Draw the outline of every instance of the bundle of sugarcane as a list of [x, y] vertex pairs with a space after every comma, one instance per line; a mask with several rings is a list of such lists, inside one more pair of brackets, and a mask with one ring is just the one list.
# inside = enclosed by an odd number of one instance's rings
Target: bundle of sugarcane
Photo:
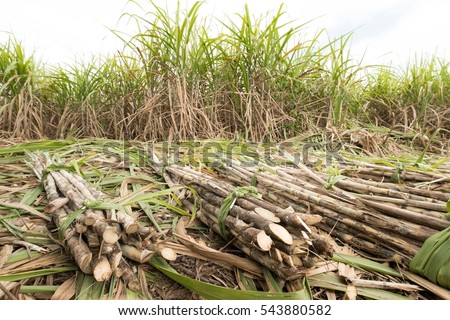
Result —
[[[231, 180], [240, 185], [247, 185], [255, 181], [264, 198], [282, 206], [289, 205], [298, 212], [318, 214], [324, 219], [316, 226], [343, 241], [376, 257], [401, 262], [408, 262], [413, 258], [427, 238], [450, 225], [450, 221], [445, 219], [446, 203], [450, 195], [444, 192], [402, 186], [392, 183], [384, 183], [349, 177], [329, 177], [319, 172], [313, 172], [301, 163], [297, 167], [271, 166], [260, 162], [257, 167], [242, 166], [238, 160], [226, 159], [216, 169], [223, 179]], [[434, 179], [438, 176], [429, 174], [430, 179]], [[419, 181], [424, 181], [423, 175]]]
[[450, 182], [449, 173], [445, 167], [440, 168], [439, 173], [426, 171], [427, 170], [412, 170], [408, 169], [402, 164], [396, 164], [395, 166], [391, 166], [376, 164], [364, 161], [352, 160], [352, 166], [342, 169], [342, 174], [347, 176], [379, 182], [388, 182], [396, 184], [399, 183], [421, 183], [425, 184], [430, 183], [438, 183], [442, 184]]
[[[313, 226], [317, 224], [322, 220], [321, 216], [305, 213], [298, 213], [290, 207], [284, 208], [259, 198], [255, 188], [246, 186], [237, 188], [228, 182], [208, 174], [197, 171], [189, 167], [181, 167], [173, 165], [165, 168], [166, 173], [162, 174], [169, 186], [173, 186], [175, 181], [193, 188], [197, 192], [196, 196], [186, 197], [182, 199], [184, 205], [196, 214], [201, 221], [248, 256], [265, 266], [281, 278], [290, 280], [300, 277], [305, 269], [312, 267], [316, 261], [328, 256], [333, 252], [325, 237], [318, 234]], [[200, 205], [197, 209], [195, 205], [196, 201]]]
[[51, 215], [55, 224], [58, 228], [60, 240], [64, 242], [81, 271], [87, 274], [93, 274], [97, 281], [107, 281], [113, 275], [124, 280], [130, 289], [139, 290], [139, 281], [124, 257], [141, 263], [147, 261], [156, 252], [171, 260], [175, 259], [173, 251], [158, 244], [155, 231], [150, 227], [141, 226], [127, 211], [123, 206], [116, 209], [99, 209], [94, 206], [109, 200], [103, 192], [94, 188], [80, 176], [64, 169], [62, 165], [53, 163], [47, 155], [37, 155], [33, 154], [31, 166], [37, 177], [42, 181], [47, 195], [48, 203], [44, 209], [44, 212]]

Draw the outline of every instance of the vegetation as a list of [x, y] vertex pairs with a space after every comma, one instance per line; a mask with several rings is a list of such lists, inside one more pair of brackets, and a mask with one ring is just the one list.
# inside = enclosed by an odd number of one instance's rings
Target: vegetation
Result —
[[350, 45], [351, 33], [323, 44], [319, 40], [321, 32], [310, 37], [303, 33], [304, 24], [282, 23], [283, 7], [273, 16], [253, 17], [248, 7], [236, 18], [218, 22], [223, 30], [215, 34], [207, 27], [210, 22], [200, 17], [200, 1], [186, 12], [180, 9], [173, 15], [149, 1], [148, 8], [142, 7], [142, 14], [124, 14], [122, 19], [129, 19], [137, 24], [139, 32], [130, 38], [115, 30], [124, 42], [124, 50], [113, 57], [101, 57], [68, 65], [50, 66], [39, 63], [34, 54], [26, 53], [20, 42], [14, 38], [0, 45], [0, 128], [2, 136], [27, 138], [100, 137], [119, 139], [161, 140], [221, 137], [226, 138], [242, 137], [255, 141], [277, 141], [294, 136], [310, 128], [367, 126], [373, 124], [411, 133], [450, 127], [449, 102], [450, 75], [447, 63], [436, 57], [414, 61], [402, 71], [390, 66], [364, 66], [352, 59]]
[[[423, 157], [422, 168], [417, 168], [415, 159], [401, 159], [404, 169], [399, 175], [402, 185], [387, 182], [397, 171], [399, 158], [357, 157], [351, 148], [341, 152], [344, 162], [330, 166], [318, 163], [307, 172], [300, 164], [291, 163], [291, 153], [296, 144], [273, 159], [258, 157], [268, 146], [216, 140], [178, 146], [179, 159], [174, 164], [158, 167], [159, 162], [149, 159], [164, 159], [163, 153], [168, 151], [165, 143], [152, 144], [152, 154], [141, 151], [150, 149], [145, 142], [121, 143], [114, 140], [99, 139], [67, 140], [35, 140], [19, 144], [0, 139], [0, 299], [218, 299], [421, 299], [450, 298], [449, 291], [406, 271], [406, 265], [427, 236], [447, 227], [445, 198], [450, 192], [448, 163], [437, 157]], [[203, 152], [213, 155], [212, 145], [216, 150], [228, 150], [234, 145], [235, 151], [228, 159], [231, 167], [218, 156], [202, 162], [194, 160], [206, 159]], [[194, 217], [206, 222], [214, 230], [224, 222], [228, 240], [212, 232]], [[395, 262], [389, 266], [364, 258], [373, 256]], [[234, 202], [221, 223], [219, 215], [229, 200]], [[251, 189], [248, 181], [253, 181], [260, 197], [242, 193]], [[237, 164], [257, 160], [259, 165], [252, 167]], [[176, 252], [175, 260], [164, 254], [163, 249]], [[249, 247], [248, 238], [256, 233], [256, 240]], [[324, 158], [324, 150], [314, 152], [315, 157]], [[121, 229], [119, 240], [116, 234], [115, 226]], [[330, 185], [328, 189], [322, 187], [327, 179]], [[447, 281], [448, 272], [439, 276]], [[223, 199], [227, 194], [235, 199]]]

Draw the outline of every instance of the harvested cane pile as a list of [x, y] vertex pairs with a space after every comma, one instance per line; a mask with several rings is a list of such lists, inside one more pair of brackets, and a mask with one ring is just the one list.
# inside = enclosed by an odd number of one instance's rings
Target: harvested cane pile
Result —
[[139, 281], [124, 257], [142, 263], [149, 260], [155, 252], [171, 261], [177, 257], [173, 250], [157, 243], [160, 241], [155, 230], [150, 227], [144, 227], [138, 224], [125, 207], [105, 209], [94, 208], [107, 199], [106, 195], [100, 191], [95, 189], [85, 180], [77, 174], [73, 174], [64, 169], [60, 169], [47, 155], [40, 157], [32, 154], [32, 167], [37, 177], [43, 181], [44, 186], [49, 203], [44, 207], [44, 212], [51, 215], [55, 224], [59, 230], [59, 239], [65, 243], [76, 263], [85, 274], [92, 274], [98, 282], [110, 280], [112, 275], [122, 279], [131, 290], [139, 290], [140, 286]]
[[[233, 239], [232, 244], [253, 259], [269, 269], [282, 279], [291, 280], [299, 278], [302, 274], [300, 271], [302, 267], [307, 268], [314, 266], [314, 262], [321, 254], [325, 257], [332, 254], [331, 247], [327, 244], [326, 239], [310, 228], [322, 220], [320, 216], [306, 213], [298, 215], [291, 207], [283, 208], [256, 196], [255, 188], [236, 188], [230, 183], [198, 172], [187, 167], [182, 168], [175, 166], [165, 168], [179, 183], [187, 184], [197, 191], [200, 210], [196, 210], [196, 216], [204, 223], [226, 240]], [[193, 198], [183, 198], [183, 204], [192, 211], [195, 210]], [[173, 179], [165, 174], [165, 178], [169, 185], [173, 185]]]
[[[446, 203], [450, 198], [450, 185], [448, 175], [405, 170], [355, 161], [344, 161], [340, 174], [331, 175], [311, 169], [300, 163], [296, 165], [272, 165], [262, 162], [254, 166], [243, 165], [241, 161], [218, 154], [215, 163], [205, 170], [196, 170], [188, 166], [182, 167], [173, 165], [165, 168], [165, 179], [171, 185], [173, 181], [192, 187], [198, 193], [199, 210], [196, 216], [227, 240], [224, 229], [234, 237], [233, 245], [284, 279], [292, 279], [302, 274], [302, 270], [313, 267], [315, 263], [322, 260], [332, 253], [331, 244], [327, 243], [327, 235], [331, 235], [373, 259], [408, 264], [428, 237], [450, 226], [450, 221], [446, 219], [447, 208]], [[239, 192], [250, 186], [262, 197], [258, 198], [248, 192]], [[189, 209], [193, 209], [193, 197], [182, 201]], [[281, 151], [282, 159], [293, 159], [286, 151]], [[228, 201], [228, 212], [222, 212]]]
[[[432, 234], [445, 241], [439, 231], [448, 228], [448, 201], [450, 197], [450, 168], [446, 159], [427, 159], [415, 167], [411, 161], [401, 165], [397, 159], [358, 158], [355, 154], [343, 152], [338, 162], [325, 165], [319, 161], [305, 165], [290, 154], [295, 148], [281, 150], [274, 144], [275, 152], [265, 152], [267, 146], [245, 145], [246, 151], [226, 156], [212, 152], [203, 145], [184, 144], [175, 152], [159, 145], [151, 149], [162, 160], [166, 151], [179, 156], [162, 163], [142, 160], [151, 148], [138, 143], [127, 148], [112, 142], [106, 149], [102, 143], [65, 141], [57, 145], [26, 145], [33, 153], [37, 148], [62, 158], [66, 166], [43, 155], [31, 155], [32, 161], [27, 165], [30, 155], [14, 145], [3, 150], [0, 190], [0, 225], [0, 250], [0, 285], [8, 286], [0, 290], [17, 295], [31, 285], [49, 288], [46, 284], [59, 285], [55, 297], [71, 283], [76, 286], [66, 298], [79, 297], [85, 286], [103, 288], [100, 294], [92, 292], [97, 300], [108, 295], [123, 298], [126, 291], [143, 292], [142, 298], [151, 296], [146, 288], [160, 298], [173, 298], [166, 286], [157, 289], [163, 275], [168, 276], [165, 283], [180, 284], [202, 297], [274, 298], [274, 292], [297, 298], [333, 299], [367, 297], [372, 299], [429, 298], [439, 297], [450, 300], [450, 293], [407, 271], [422, 245]], [[431, 276], [421, 271], [435, 258], [416, 259], [418, 273], [443, 286], [450, 278], [444, 267], [435, 269]], [[50, 275], [23, 280], [22, 272], [36, 271], [46, 265], [53, 267], [41, 271]], [[202, 287], [211, 283], [226, 290], [217, 295], [217, 287]], [[53, 278], [54, 265], [62, 269]], [[318, 160], [325, 158], [319, 151], [315, 151]], [[68, 250], [61, 255], [61, 245]], [[304, 295], [309, 290], [314, 296]]]

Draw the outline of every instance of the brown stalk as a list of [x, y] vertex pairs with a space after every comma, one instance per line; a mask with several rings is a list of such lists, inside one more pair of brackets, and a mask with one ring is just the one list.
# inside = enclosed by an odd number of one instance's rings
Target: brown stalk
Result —
[[[243, 252], [248, 256], [271, 270], [278, 276], [283, 279], [287, 279], [291, 280], [300, 277], [300, 274], [297, 268], [290, 267], [279, 261], [274, 259], [268, 255], [264, 252], [242, 241], [237, 238], [235, 238], [231, 244]], [[197, 212], [197, 216], [204, 224], [208, 225], [217, 233], [219, 233], [218, 225], [208, 221], [208, 219], [204, 213], [201, 210]]]
[[[268, 251], [271, 247], [273, 242], [271, 238], [262, 230], [255, 228], [248, 224], [230, 215], [228, 215], [225, 220], [225, 223], [228, 228], [228, 231], [235, 237], [240, 237], [243, 241], [256, 246], [263, 251]], [[202, 209], [204, 213], [208, 215], [208, 219], [213, 223], [218, 226], [218, 220], [217, 213], [218, 209], [211, 205], [200, 200], [201, 209]], [[182, 203], [191, 211], [193, 211], [194, 207], [193, 203], [185, 199]]]

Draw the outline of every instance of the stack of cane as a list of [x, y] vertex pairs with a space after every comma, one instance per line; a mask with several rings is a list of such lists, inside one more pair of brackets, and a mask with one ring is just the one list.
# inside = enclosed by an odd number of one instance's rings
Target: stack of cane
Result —
[[[238, 161], [230, 160], [230, 164], [224, 163], [215, 170], [220, 173], [222, 179], [232, 180], [239, 185], [246, 185], [253, 180], [257, 181], [258, 190], [264, 193], [264, 197], [276, 204], [283, 206], [289, 205], [298, 212], [318, 214], [324, 218], [316, 227], [357, 248], [375, 257], [402, 263], [408, 263], [419, 250], [425, 240], [434, 234], [450, 226], [450, 221], [446, 219], [447, 203], [450, 198], [450, 193], [444, 191], [448, 182], [448, 177], [436, 174], [411, 172], [406, 170], [397, 176], [402, 181], [409, 180], [408, 184], [385, 181], [389, 177], [396, 174], [396, 170], [392, 168], [371, 167], [359, 168], [357, 164], [342, 171], [342, 176], [336, 177], [317, 171], [313, 172], [303, 165], [293, 166], [272, 166], [262, 163], [255, 167], [242, 166]], [[411, 186], [412, 180], [416, 183], [427, 183], [423, 189]], [[359, 177], [360, 169], [365, 179], [368, 172], [372, 172], [370, 181]], [[373, 179], [382, 172], [384, 178]], [[429, 186], [443, 191], [430, 190]]]
[[[330, 255], [332, 250], [326, 239], [317, 233], [314, 226], [322, 220], [321, 216], [305, 213], [298, 213], [290, 207], [283, 208], [268, 201], [259, 198], [252, 188], [238, 188], [225, 180], [213, 175], [201, 172], [189, 167], [181, 167], [173, 165], [165, 167], [164, 177], [170, 186], [176, 183], [189, 186], [196, 191], [197, 196], [186, 197], [182, 200], [184, 205], [196, 214], [201, 221], [248, 256], [268, 268], [281, 278], [291, 280], [300, 277], [306, 269], [312, 267], [319, 260]], [[225, 207], [228, 211], [224, 217], [223, 212]]]
[[46, 155], [40, 156], [33, 155], [33, 169], [38, 178], [42, 179], [47, 196], [48, 202], [43, 212], [52, 215], [53, 220], [59, 231], [60, 238], [67, 247], [81, 271], [87, 274], [93, 274], [97, 281], [107, 281], [113, 275], [124, 280], [130, 289], [139, 290], [139, 282], [137, 278], [125, 257], [140, 263], [147, 261], [155, 252], [172, 260], [174, 253], [158, 244], [155, 231], [150, 227], [141, 226], [131, 215], [127, 213], [125, 207], [119, 207], [119, 209], [95, 209], [91, 204], [108, 201], [107, 196], [102, 192], [94, 188], [80, 176], [63, 169], [51, 168], [52, 162]]

